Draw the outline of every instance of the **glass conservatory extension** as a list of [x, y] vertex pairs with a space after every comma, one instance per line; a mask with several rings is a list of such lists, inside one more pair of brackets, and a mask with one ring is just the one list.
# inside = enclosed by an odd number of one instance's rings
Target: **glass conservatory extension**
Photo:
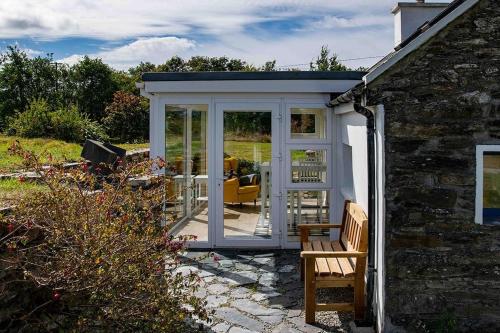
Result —
[[[332, 93], [344, 92], [360, 82], [363, 72], [271, 72], [251, 73], [233, 72], [213, 73], [145, 73], [139, 86], [142, 95], [150, 98], [150, 156], [165, 158], [166, 166], [161, 172], [168, 180], [165, 203], [170, 231], [175, 235], [193, 235], [197, 239], [189, 244], [193, 247], [253, 247], [296, 248], [299, 243], [298, 225], [304, 223], [333, 223], [341, 219], [339, 214], [344, 199], [353, 195], [340, 179], [346, 168], [337, 166], [336, 157], [343, 153], [341, 134], [337, 133], [337, 117], [328, 106]], [[329, 231], [316, 230], [316, 236], [329, 236]]]

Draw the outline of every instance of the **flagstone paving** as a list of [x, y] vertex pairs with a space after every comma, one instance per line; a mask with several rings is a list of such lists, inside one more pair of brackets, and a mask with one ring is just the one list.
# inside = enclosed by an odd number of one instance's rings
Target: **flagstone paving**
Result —
[[[205, 322], [201, 323], [202, 329], [207, 332], [242, 333], [259, 332], [280, 333], [289, 332], [293, 333], [310, 332], [349, 332], [349, 322], [353, 320], [351, 313], [321, 312], [316, 314], [317, 323], [313, 325], [305, 324], [303, 308], [303, 287], [298, 269], [299, 251], [281, 250], [266, 252], [257, 252], [225, 250], [213, 253], [220, 259], [218, 261], [206, 256], [207, 252], [191, 251], [186, 254], [183, 261], [183, 266], [180, 271], [196, 271], [202, 279], [202, 285], [197, 295], [204, 298], [207, 302], [207, 307], [214, 312], [210, 323]], [[318, 294], [318, 301], [348, 301], [352, 296], [352, 290], [340, 288], [321, 290]]]

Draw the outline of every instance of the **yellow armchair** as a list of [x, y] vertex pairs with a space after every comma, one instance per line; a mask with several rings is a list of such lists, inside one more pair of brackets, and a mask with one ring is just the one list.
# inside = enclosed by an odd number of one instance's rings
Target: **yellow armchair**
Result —
[[233, 203], [240, 203], [240, 205], [244, 202], [251, 202], [253, 201], [255, 205], [258, 197], [260, 186], [256, 184], [249, 185], [245, 186], [240, 186], [238, 178], [232, 178], [224, 181], [224, 202]]
[[228, 173], [232, 169], [234, 173], [236, 173], [238, 168], [238, 159], [237, 159], [233, 157], [227, 157], [229, 158], [224, 158], [224, 173]]

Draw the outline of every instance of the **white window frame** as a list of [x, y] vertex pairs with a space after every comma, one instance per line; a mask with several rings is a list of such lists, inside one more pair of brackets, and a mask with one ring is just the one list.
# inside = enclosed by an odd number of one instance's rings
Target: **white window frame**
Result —
[[[292, 144], [327, 144], [331, 143], [331, 131], [332, 133], [331, 124], [331, 119], [332, 115], [328, 108], [325, 104], [317, 103], [286, 103], [286, 110], [285, 114], [286, 118], [286, 142]], [[306, 136], [303, 138], [292, 138], [291, 127], [291, 108], [312, 109], [319, 109], [324, 110], [325, 120], [324, 118], [325, 126], [325, 138], [311, 138]], [[308, 112], [305, 114], [319, 114], [316, 112]]]
[[[331, 145], [327, 144], [319, 145], [321, 144], [287, 144], [286, 147], [285, 169], [286, 177], [286, 189], [295, 190], [303, 189], [304, 190], [319, 190], [330, 189], [332, 186], [332, 180], [333, 178], [331, 174], [332, 172], [332, 149]], [[292, 182], [292, 164], [291, 151], [294, 150], [322, 150], [326, 151], [326, 179], [324, 183], [296, 183]]]
[[[216, 190], [215, 204], [216, 204], [215, 212], [216, 216], [213, 223], [215, 231], [214, 244], [216, 247], [241, 248], [262, 247], [275, 248], [280, 247], [281, 219], [278, 208], [271, 209], [272, 237], [269, 239], [253, 239], [245, 237], [240, 238], [236, 237], [225, 237], [224, 232], [224, 209], [223, 190], [224, 182], [223, 177], [224, 129], [223, 117], [225, 112], [269, 112], [272, 117], [272, 149], [271, 174], [275, 175], [279, 175], [280, 167], [279, 151], [281, 147], [279, 140], [281, 136], [280, 128], [281, 124], [279, 120], [280, 102], [270, 102], [259, 100], [247, 100], [242, 102], [228, 101], [215, 102], [215, 132], [221, 135], [214, 135], [215, 165], [216, 172], [214, 189]], [[272, 202], [270, 207], [279, 207], [281, 198], [279, 196], [281, 185], [279, 181], [279, 177], [273, 177], [275, 183], [272, 187], [272, 193], [269, 193], [269, 197]]]
[[[165, 158], [167, 141], [168, 139], [165, 134], [166, 130], [166, 105], [208, 105], [207, 120], [207, 131], [209, 134], [215, 123], [215, 111], [213, 107], [212, 97], [166, 96], [159, 96], [157, 102], [157, 111], [158, 117], [153, 125], [155, 143], [158, 147], [157, 150], [160, 154], [161, 158]], [[215, 198], [216, 190], [214, 185], [210, 181], [215, 173], [215, 159], [209, 157], [208, 166], [208, 175], [209, 179], [208, 188], [208, 220], [215, 220]], [[208, 222], [208, 240], [187, 241], [189, 248], [204, 248], [213, 247], [215, 228]], [[210, 157], [212, 156], [211, 150], [214, 145], [214, 136], [209, 135], [207, 143], [207, 147], [209, 151]], [[181, 226], [180, 221], [169, 231], [171, 232]], [[165, 174], [165, 169], [161, 169], [161, 174]]]
[[475, 212], [475, 224], [483, 224], [483, 190], [484, 181], [483, 177], [484, 171], [484, 161], [483, 157], [485, 152], [500, 152], [500, 144], [494, 144], [490, 145], [476, 145], [476, 189]]

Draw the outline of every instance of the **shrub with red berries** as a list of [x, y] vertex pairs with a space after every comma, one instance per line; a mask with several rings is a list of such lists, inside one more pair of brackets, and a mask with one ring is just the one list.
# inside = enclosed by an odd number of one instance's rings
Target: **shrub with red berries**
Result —
[[103, 182], [83, 167], [65, 170], [56, 166], [49, 172], [40, 165], [38, 157], [16, 145], [10, 148], [12, 152], [24, 157], [25, 168], [37, 172], [42, 183], [49, 189], [21, 200], [11, 214], [2, 218], [0, 241], [0, 308], [5, 309], [0, 316], [0, 330], [49, 331], [135, 331], [170, 332], [193, 331], [188, 327], [195, 319], [208, 320], [206, 302], [196, 297], [199, 277], [194, 273], [183, 275], [176, 272], [188, 237], [173, 237], [164, 226], [169, 218], [162, 208], [167, 185], [164, 177], [152, 177], [152, 185], [145, 189], [131, 188], [127, 179], [133, 175], [150, 174], [155, 161], [123, 164]]

